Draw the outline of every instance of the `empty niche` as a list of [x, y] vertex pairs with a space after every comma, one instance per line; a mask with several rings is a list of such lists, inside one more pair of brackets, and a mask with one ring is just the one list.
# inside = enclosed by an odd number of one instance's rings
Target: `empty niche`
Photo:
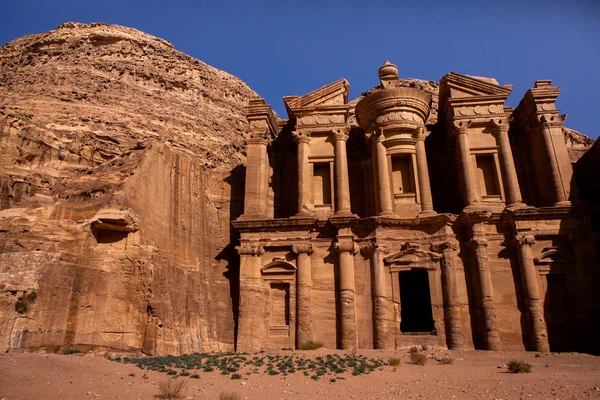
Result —
[[290, 302], [289, 283], [270, 283], [270, 326], [271, 336], [289, 336]]
[[314, 204], [317, 206], [331, 206], [332, 202], [331, 177], [331, 168], [329, 162], [321, 162], [319, 163], [314, 163], [313, 168], [314, 200]]
[[490, 196], [496, 197], [501, 195], [500, 191], [495, 162], [493, 154], [476, 155], [477, 175], [481, 197], [484, 198]]
[[415, 192], [411, 158], [409, 154], [397, 155], [392, 158], [392, 179], [394, 187], [394, 194], [411, 194]]
[[128, 237], [128, 232], [102, 229], [92, 229], [92, 232], [95, 237], [98, 244], [113, 244], [121, 242], [126, 243], [127, 235]]

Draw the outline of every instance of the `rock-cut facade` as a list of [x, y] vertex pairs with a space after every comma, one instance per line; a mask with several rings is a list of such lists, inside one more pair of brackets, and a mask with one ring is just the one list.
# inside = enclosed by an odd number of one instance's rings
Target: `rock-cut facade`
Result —
[[379, 70], [380, 85], [348, 103], [349, 85], [344, 78], [302, 96], [284, 96], [288, 119], [278, 118], [262, 98], [251, 101], [244, 111], [249, 123], [243, 214], [231, 223], [239, 235], [239, 295], [236, 319], [236, 349], [243, 352], [264, 349], [299, 348], [309, 341], [323, 342], [324, 347], [346, 349], [387, 349], [423, 344], [459, 349], [558, 351], [597, 351], [599, 266], [597, 250], [598, 235], [590, 223], [591, 207], [580, 199], [574, 180], [573, 163], [565, 143], [564, 115], [554, 106], [560, 89], [547, 80], [537, 80], [515, 109], [504, 104], [513, 87], [491, 79], [449, 72], [439, 83], [399, 79], [397, 66], [387, 62]]

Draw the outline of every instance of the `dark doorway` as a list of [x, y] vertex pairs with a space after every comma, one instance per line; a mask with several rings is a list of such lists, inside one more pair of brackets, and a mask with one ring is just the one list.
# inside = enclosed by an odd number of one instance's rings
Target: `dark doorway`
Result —
[[401, 305], [401, 322], [400, 329], [402, 333], [423, 332], [434, 332], [434, 325], [428, 275], [427, 271], [422, 269], [416, 269], [409, 271], [399, 272], [400, 297]]

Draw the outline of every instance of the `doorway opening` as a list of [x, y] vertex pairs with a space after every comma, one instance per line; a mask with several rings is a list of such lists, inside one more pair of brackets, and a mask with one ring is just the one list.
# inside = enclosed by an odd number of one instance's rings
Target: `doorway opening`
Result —
[[399, 272], [399, 278], [401, 309], [401, 319], [400, 330], [404, 333], [421, 333], [425, 332], [434, 333], [434, 324], [430, 292], [428, 271], [421, 269], [414, 269], [409, 271], [403, 271]]

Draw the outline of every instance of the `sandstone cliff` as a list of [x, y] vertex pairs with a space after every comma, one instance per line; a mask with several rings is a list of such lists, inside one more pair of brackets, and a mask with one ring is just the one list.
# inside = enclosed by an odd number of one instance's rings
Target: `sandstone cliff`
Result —
[[241, 199], [231, 199], [232, 188], [243, 196], [243, 169], [232, 169], [245, 161], [243, 145], [247, 124], [241, 109], [256, 94], [237, 78], [175, 50], [168, 42], [130, 28], [101, 24], [64, 23], [55, 31], [18, 38], [0, 49], [0, 350], [44, 347], [56, 350], [74, 347], [137, 350], [158, 354], [234, 349], [234, 321], [228, 260], [236, 255], [230, 246], [230, 213], [238, 211]]

